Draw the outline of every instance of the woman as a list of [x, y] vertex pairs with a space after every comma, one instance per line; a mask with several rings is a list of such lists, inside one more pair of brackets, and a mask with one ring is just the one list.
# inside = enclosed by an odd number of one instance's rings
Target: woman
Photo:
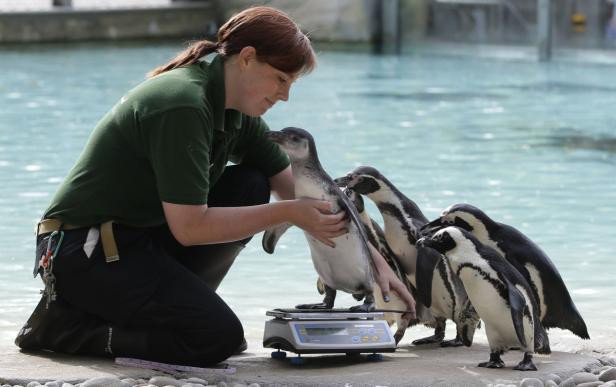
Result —
[[[260, 117], [279, 100], [287, 101], [292, 82], [315, 67], [315, 56], [308, 39], [285, 13], [268, 7], [254, 7], [237, 14], [220, 28], [217, 42], [199, 41], [167, 64], [154, 70], [146, 81], [126, 94], [98, 124], [81, 156], [57, 192], [37, 229], [37, 263], [34, 271], [46, 279], [46, 293], [15, 341], [22, 349], [41, 349], [78, 354], [131, 357], [196, 366], [217, 363], [244, 349], [242, 324], [215, 291], [239, 252], [255, 233], [283, 222], [291, 222], [327, 244], [347, 231], [344, 214], [331, 214], [329, 202], [307, 199], [294, 199], [292, 174], [286, 155], [264, 136], [268, 128]], [[413, 299], [379, 255], [374, 261], [383, 270], [378, 282], [386, 291], [391, 288], [406, 298], [412, 309]], [[199, 60], [212, 52], [217, 54], [210, 63]], [[271, 191], [281, 200], [268, 204]]]

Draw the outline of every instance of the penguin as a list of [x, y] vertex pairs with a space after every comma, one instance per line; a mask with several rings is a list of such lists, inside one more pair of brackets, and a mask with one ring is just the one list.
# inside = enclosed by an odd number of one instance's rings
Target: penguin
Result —
[[[401, 268], [397, 258], [387, 243], [384, 233], [379, 224], [371, 218], [365, 208], [364, 200], [360, 194], [349, 188], [345, 188], [343, 191], [354, 205], [358, 211], [359, 217], [370, 243], [379, 251], [398, 278], [404, 284], [416, 300], [417, 298], [417, 293], [415, 289], [411, 284]], [[428, 308], [427, 308], [417, 301], [416, 306], [416, 318], [411, 320], [409, 317], [400, 313], [385, 313], [384, 319], [387, 320], [390, 326], [395, 322], [397, 330], [394, 335], [394, 338], [398, 344], [403, 337], [408, 327], [420, 323], [434, 326], [435, 323], [434, 318]], [[379, 286], [375, 285], [375, 301], [377, 309], [406, 310], [406, 305], [403, 300], [398, 297], [396, 293], [391, 294], [390, 301], [386, 304], [382, 301], [382, 297]]]
[[[538, 370], [532, 361], [533, 352], [547, 354], [551, 353], [547, 335], [540, 321], [538, 305], [527, 280], [500, 254], [492, 248], [483, 244], [469, 232], [454, 226], [450, 226], [438, 231], [433, 236], [420, 238], [418, 245], [434, 249], [444, 255], [462, 282], [470, 299], [484, 322], [490, 349], [490, 359], [486, 362], [478, 363], [478, 367], [497, 368], [505, 367], [500, 357], [501, 354], [513, 348], [518, 348], [525, 353], [523, 359], [514, 369], [523, 371]], [[464, 333], [462, 338], [466, 345], [468, 339]]]
[[[417, 290], [418, 300], [427, 307], [435, 318], [435, 335], [413, 341], [415, 345], [429, 344], [438, 342], [444, 347], [463, 345], [459, 332], [465, 329], [474, 333], [480, 319], [465, 293], [463, 286], [453, 273], [445, 260], [437, 253], [429, 249], [417, 248], [415, 244], [420, 235], [420, 228], [429, 222], [417, 205], [403, 194], [375, 168], [364, 166], [355, 169], [345, 176], [335, 180], [339, 186], [345, 186], [373, 200], [383, 216], [385, 229], [385, 237], [395, 256], [399, 258], [402, 267], [410, 282]], [[453, 320], [457, 327], [456, 339], [444, 341], [446, 322], [448, 318]]]
[[478, 208], [466, 203], [452, 205], [443, 211], [440, 217], [424, 226], [422, 232], [428, 234], [448, 225], [455, 225], [471, 233], [483, 244], [491, 247], [497, 251], [523, 275], [529, 283], [538, 303], [542, 325], [547, 329], [554, 327], [568, 330], [583, 339], [590, 339], [585, 322], [577, 309], [560, 274], [548, 256], [535, 243], [514, 227], [494, 221], [483, 211]]
[[[278, 131], [267, 132], [267, 137], [278, 144], [288, 155], [292, 166], [296, 197], [326, 200], [332, 203], [332, 212], [344, 211], [349, 219], [348, 233], [334, 238], [335, 248], [326, 245], [305, 232], [314, 266], [319, 276], [325, 285], [325, 297], [322, 303], [297, 305], [298, 309], [329, 309], [333, 307], [337, 289], [353, 294], [364, 294], [364, 304], [350, 308], [355, 311], [374, 311], [374, 279], [378, 271], [372, 259], [369, 241], [355, 207], [324, 170], [319, 160], [314, 139], [309, 132], [300, 128], [288, 127]], [[273, 253], [276, 243], [282, 234], [290, 225], [286, 223], [268, 230], [263, 235], [262, 246], [266, 252]]]

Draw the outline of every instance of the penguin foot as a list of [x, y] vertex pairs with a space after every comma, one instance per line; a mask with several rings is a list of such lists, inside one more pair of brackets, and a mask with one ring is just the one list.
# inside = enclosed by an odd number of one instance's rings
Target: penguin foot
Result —
[[365, 295], [363, 293], [359, 293], [357, 294], [353, 294], [352, 296], [355, 300], [360, 301], [364, 299]]
[[420, 339], [414, 340], [412, 343], [415, 345], [424, 345], [428, 344], [439, 343], [443, 341], [443, 336], [441, 335], [434, 335]]
[[304, 304], [296, 305], [295, 308], [298, 309], [331, 309], [331, 305], [329, 305], [323, 302], [319, 303], [311, 304]]
[[364, 304], [354, 306], [349, 308], [350, 311], [353, 312], [370, 312], [374, 310], [375, 308], [375, 304], [373, 303], [362, 303]]
[[464, 345], [463, 340], [457, 337], [455, 339], [449, 340], [443, 340], [440, 344], [441, 347], [459, 347]]
[[501, 360], [496, 362], [492, 361], [484, 362], [478, 364], [478, 367], [491, 368], [503, 368], [504, 366], [504, 362]]
[[525, 353], [523, 360], [516, 366], [513, 368], [514, 370], [525, 371], [537, 371], [536, 367], [532, 361], [532, 355], [528, 353]]
[[501, 359], [500, 357], [500, 353], [498, 352], [492, 352], [490, 355], [490, 360], [487, 362], [483, 362], [478, 364], [478, 367], [491, 368], [503, 368], [505, 364], [504, 363]]

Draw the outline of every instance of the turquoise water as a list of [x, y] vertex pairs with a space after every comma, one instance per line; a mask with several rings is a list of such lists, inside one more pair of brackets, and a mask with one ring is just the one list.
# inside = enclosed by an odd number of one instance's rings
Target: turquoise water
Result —
[[[416, 53], [400, 57], [377, 57], [362, 53], [321, 52], [319, 69], [295, 85], [289, 102], [273, 108], [265, 117], [273, 129], [297, 125], [314, 133], [322, 163], [331, 175], [338, 176], [359, 165], [373, 165], [419, 205], [429, 218], [435, 218], [442, 209], [455, 202], [469, 202], [485, 210], [492, 218], [513, 225], [535, 240], [555, 262], [587, 323], [593, 340], [585, 343], [559, 330], [552, 330], [554, 349], [615, 351], [616, 347], [616, 309], [614, 305], [616, 263], [614, 242], [616, 235], [616, 135], [614, 128], [616, 105], [616, 67], [577, 62], [538, 63], [530, 60], [485, 59]], [[0, 344], [8, 345], [37, 302], [41, 281], [32, 279], [33, 241], [32, 229], [58, 185], [76, 159], [94, 125], [123, 93], [141, 81], [145, 73], [181, 49], [178, 44], [89, 45], [36, 46], [26, 49], [4, 48], [0, 53]], [[291, 229], [272, 257], [261, 250], [259, 234], [241, 255], [219, 291], [244, 322], [249, 341], [261, 340], [265, 310], [319, 300], [314, 286], [316, 277], [302, 233]], [[352, 305], [355, 301], [346, 295], [339, 296], [339, 306]], [[414, 327], [406, 334], [409, 340], [426, 332]], [[380, 222], [374, 207], [368, 208]]]

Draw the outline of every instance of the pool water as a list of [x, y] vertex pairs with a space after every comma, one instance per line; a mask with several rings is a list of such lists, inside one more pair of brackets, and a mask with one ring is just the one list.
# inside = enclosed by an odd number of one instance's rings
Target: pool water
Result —
[[[361, 164], [376, 167], [432, 219], [451, 203], [468, 202], [481, 208], [494, 219], [517, 227], [542, 247], [558, 268], [594, 339], [587, 343], [559, 329], [552, 330], [552, 349], [611, 352], [616, 349], [616, 309], [614, 304], [616, 263], [616, 135], [614, 128], [616, 105], [616, 67], [607, 63], [565, 62], [538, 63], [531, 59], [493, 59], [414, 52], [398, 57], [379, 57], [365, 53], [333, 52], [319, 51], [319, 66], [314, 73], [296, 82], [289, 102], [276, 105], [265, 117], [273, 130], [292, 125], [305, 128], [314, 135], [322, 164], [334, 178]], [[34, 250], [32, 228], [80, 152], [97, 120], [129, 89], [140, 82], [148, 70], [162, 63], [182, 48], [178, 43], [134, 43], [130, 44], [89, 44], [7, 47], [0, 52], [0, 346], [8, 346], [38, 300], [42, 282], [31, 277]], [[243, 252], [219, 290], [243, 321], [249, 341], [260, 341], [267, 309], [321, 300], [315, 288], [316, 276], [302, 232], [292, 228], [281, 240], [274, 256], [263, 252], [258, 234]], [[336, 306], [354, 305], [354, 299], [342, 293]], [[408, 341], [428, 332], [415, 327], [407, 333]], [[368, 207], [375, 220], [382, 221], [374, 206]]]

